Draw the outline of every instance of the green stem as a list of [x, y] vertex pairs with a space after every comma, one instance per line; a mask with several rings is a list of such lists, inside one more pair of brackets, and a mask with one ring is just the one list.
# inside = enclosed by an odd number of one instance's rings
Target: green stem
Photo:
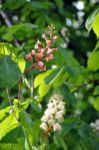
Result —
[[12, 104], [10, 98], [8, 88], [6, 88], [6, 91], [9, 102], [11, 108], [16, 119], [18, 122], [18, 119], [16, 115]]

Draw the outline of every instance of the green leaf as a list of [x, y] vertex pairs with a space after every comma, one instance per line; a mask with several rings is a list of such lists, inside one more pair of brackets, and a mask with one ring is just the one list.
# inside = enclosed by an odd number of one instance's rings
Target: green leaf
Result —
[[[8, 27], [7, 31], [8, 32], [3, 35], [3, 39], [9, 41], [10, 41], [14, 40], [14, 37], [19, 40], [20, 39], [21, 40], [25, 38], [30, 38], [28, 37], [32, 36], [33, 31], [32, 28], [32, 24], [28, 23], [21, 23], [20, 24], [12, 25], [9, 29]], [[10, 40], [9, 39], [9, 35], [11, 38]]]
[[64, 150], [68, 150], [67, 146], [64, 140], [61, 136], [57, 135], [55, 135], [54, 138], [54, 142], [57, 146], [58, 148], [62, 148]]
[[58, 68], [53, 71], [48, 77], [46, 77], [44, 81], [46, 82], [44, 83], [51, 85], [60, 75], [63, 71], [63, 66], [62, 68]]
[[96, 97], [92, 103], [94, 107], [98, 112], [99, 110], [99, 96], [97, 97]]
[[1, 57], [2, 55], [6, 56], [7, 55], [11, 57], [14, 61], [16, 61], [16, 57], [13, 51], [15, 51], [12, 49], [14, 49], [12, 45], [7, 43], [0, 43], [0, 53]]
[[33, 142], [33, 131], [32, 126], [33, 128], [33, 123], [28, 113], [23, 109], [20, 111], [20, 117], [19, 115], [21, 124], [23, 126], [25, 131], [27, 134], [29, 141], [30, 144], [34, 143]]
[[80, 126], [78, 131], [80, 136], [83, 138], [87, 138], [91, 137], [91, 133], [92, 135], [90, 128], [88, 124], [84, 122], [82, 122]]
[[55, 2], [58, 7], [62, 9], [64, 5], [63, 0], [55, 0]]
[[99, 12], [96, 16], [94, 21], [92, 25], [94, 31], [98, 39], [99, 35]]
[[[0, 124], [0, 140], [9, 132], [13, 129], [17, 127], [18, 125], [19, 127], [19, 123], [16, 118], [17, 117], [18, 119], [19, 115], [19, 112], [17, 107], [15, 110], [14, 108], [14, 114], [13, 112], [3, 120]], [[16, 117], [15, 118], [15, 116], [16, 116]]]
[[64, 135], [68, 134], [69, 131], [75, 128], [76, 128], [80, 121], [79, 118], [70, 117], [72, 118], [68, 118], [64, 120], [63, 126], [63, 130], [61, 134], [63, 135], [61, 136], [66, 136]]
[[96, 44], [94, 49], [92, 50], [94, 51], [98, 51], [99, 49], [99, 39]]
[[6, 88], [6, 87], [10, 88], [14, 86], [19, 80], [21, 77], [21, 73], [16, 63], [14, 61], [10, 60], [12, 59], [8, 56], [5, 57], [0, 59], [0, 87], [2, 87]]
[[59, 87], [65, 80], [68, 76], [66, 72], [65, 73], [65, 68], [63, 65], [63, 67], [55, 69], [49, 76], [44, 79], [45, 83], [49, 85], [52, 85], [55, 89], [55, 87]]
[[6, 136], [4, 136], [0, 142], [0, 149], [1, 149], [5, 150], [3, 149], [7, 150], [5, 149], [10, 150], [18, 150], [20, 146], [20, 150], [26, 149], [25, 148], [25, 141], [23, 132], [21, 127], [19, 126], [15, 128], [8, 133], [7, 132]]
[[83, 67], [80, 67], [79, 65], [79, 67], [71, 65], [66, 65], [65, 69], [66, 67], [66, 71], [67, 73], [69, 78], [68, 83], [73, 84], [75, 86], [79, 86], [83, 84], [87, 78], [89, 74], [89, 70]]
[[88, 69], [93, 70], [91, 71], [95, 71], [99, 70], [99, 51], [95, 51], [97, 52], [92, 52], [90, 56], [89, 55], [88, 64]]
[[53, 70], [49, 70], [44, 73], [42, 73], [37, 76], [36, 77], [34, 81], [34, 88], [35, 88], [41, 84], [43, 82], [44, 78], [45, 78], [49, 75], [50, 75]]
[[73, 105], [71, 106], [75, 107], [77, 103], [77, 99], [75, 97], [73, 93], [70, 93], [70, 90], [66, 84], [65, 84], [61, 86], [60, 89], [63, 96], [67, 104], [68, 103], [69, 105]]
[[8, 115], [10, 110], [10, 106], [8, 107], [7, 107], [3, 109], [0, 110], [0, 120], [1, 120]]
[[1, 54], [4, 55], [10, 55], [10, 49], [7, 48], [8, 44], [6, 43], [0, 43], [0, 56]]
[[18, 61], [18, 65], [21, 71], [21, 73], [24, 73], [26, 63], [24, 59], [22, 58], [20, 58], [16, 61]]
[[33, 124], [33, 129], [32, 127], [33, 133], [32, 137], [33, 135], [33, 145], [36, 145], [38, 141], [39, 137], [40, 127], [40, 120], [37, 120], [37, 118]]
[[95, 19], [95, 17], [99, 12], [99, 7], [95, 9], [89, 16], [86, 21], [85, 25], [88, 31], [90, 31], [92, 29], [92, 25]]
[[17, 139], [20, 138], [24, 137], [24, 136], [21, 126], [19, 126], [15, 128], [6, 134], [6, 136], [4, 136], [0, 142], [2, 143], [6, 143], [4, 144], [9, 143], [13, 144], [17, 143]]
[[13, 10], [16, 9], [17, 9], [23, 5], [24, 5], [25, 1], [26, 0], [12, 0], [14, 1], [10, 0], [6, 0], [5, 7], [6, 7]]
[[41, 98], [42, 97], [43, 97], [47, 94], [51, 87], [51, 85], [49, 85], [43, 82], [39, 87], [38, 92]]
[[99, 95], [99, 86], [96, 86], [94, 90], [93, 95]]
[[79, 65], [78, 61], [74, 58], [71, 52], [67, 49], [65, 49], [61, 47], [59, 47], [59, 51], [60, 51], [64, 59], [66, 64], [68, 65], [79, 66]]

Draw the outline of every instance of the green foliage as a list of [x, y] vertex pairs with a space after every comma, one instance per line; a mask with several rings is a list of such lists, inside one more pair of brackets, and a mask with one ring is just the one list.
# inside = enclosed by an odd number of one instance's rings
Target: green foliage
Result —
[[0, 77], [0, 87], [6, 88], [7, 87], [11, 88], [12, 87], [17, 83], [21, 76], [21, 73], [16, 63], [12, 60], [11, 59], [9, 56], [5, 56], [5, 57], [0, 59], [0, 74], [1, 72]]
[[97, 97], [92, 99], [92, 102], [91, 102], [94, 107], [98, 112], [99, 110], [99, 96], [97, 96]]
[[85, 25], [88, 31], [90, 31], [92, 28], [95, 21], [96, 23], [95, 18], [96, 16], [99, 12], [99, 8], [97, 7], [89, 16], [87, 20], [86, 19], [86, 24]]
[[98, 39], [99, 35], [99, 27], [98, 29], [99, 21], [99, 12], [95, 18], [95, 19], [93, 23], [93, 29]]
[[[88, 64], [88, 68], [93, 71], [95, 71], [99, 70], [99, 64], [98, 66], [99, 56], [99, 51], [95, 51], [97, 52], [92, 52], [90, 56], [89, 55]], [[96, 64], [97, 64], [97, 65], [96, 66]]]
[[[9, 132], [18, 126], [19, 126], [18, 120], [16, 120], [20, 117], [19, 116], [18, 108], [15, 108], [14, 110], [15, 114], [14, 115], [13, 110], [12, 110], [11, 114], [9, 110], [8, 114], [9, 113], [8, 117], [7, 115], [6, 117], [0, 124], [0, 130], [1, 128], [0, 136], [0, 140]], [[3, 113], [5, 112], [1, 110], [1, 113]]]

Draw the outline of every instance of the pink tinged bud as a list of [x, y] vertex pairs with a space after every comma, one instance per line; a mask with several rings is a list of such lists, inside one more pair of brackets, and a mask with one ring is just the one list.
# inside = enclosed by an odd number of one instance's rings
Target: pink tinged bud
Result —
[[36, 60], [41, 60], [43, 57], [43, 53], [41, 52], [39, 53], [37, 53], [36, 56]]
[[34, 60], [33, 59], [31, 53], [29, 53], [26, 55], [26, 59], [30, 61]]
[[46, 39], [46, 37], [45, 32], [43, 35], [42, 33], [42, 38], [45, 39]]
[[44, 59], [47, 61], [49, 61], [53, 59], [53, 54], [48, 54], [46, 58]]
[[41, 70], [42, 71], [46, 71], [46, 66], [44, 65]]
[[37, 43], [36, 43], [34, 47], [35, 49], [40, 51], [41, 49]]
[[42, 46], [42, 42], [38, 40], [37, 41], [38, 46]]
[[55, 52], [59, 49], [56, 48], [52, 48], [52, 51]]
[[42, 61], [39, 61], [37, 64], [37, 68], [41, 70], [39, 71], [45, 71], [46, 69], [46, 67]]
[[37, 49], [38, 49], [38, 44], [35, 44], [34, 48]]
[[47, 53], [48, 54], [52, 53], [52, 49], [50, 48], [48, 48]]
[[51, 44], [51, 40], [50, 39], [46, 39], [46, 43], [49, 44]]
[[45, 50], [44, 48], [41, 48], [41, 53], [43, 54]]
[[31, 53], [31, 55], [35, 55], [35, 50], [32, 50]]
[[45, 64], [41, 61], [40, 61], [37, 63], [38, 67], [42, 68], [44, 65]]

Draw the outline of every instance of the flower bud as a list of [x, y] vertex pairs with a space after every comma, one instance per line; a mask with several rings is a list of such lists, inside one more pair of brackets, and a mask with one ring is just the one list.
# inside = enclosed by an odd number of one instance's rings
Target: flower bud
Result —
[[61, 125], [59, 123], [55, 123], [53, 126], [53, 130], [56, 131], [61, 131], [62, 129]]
[[31, 53], [31, 55], [35, 55], [35, 50], [32, 50]]
[[26, 59], [30, 61], [34, 60], [33, 59], [31, 53], [29, 53], [26, 55]]
[[54, 36], [53, 39], [53, 40], [57, 40], [58, 36]]

